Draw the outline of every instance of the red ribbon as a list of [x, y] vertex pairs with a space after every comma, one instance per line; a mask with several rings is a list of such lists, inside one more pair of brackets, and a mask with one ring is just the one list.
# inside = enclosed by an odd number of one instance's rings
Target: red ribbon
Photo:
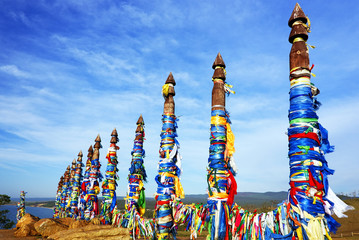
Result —
[[312, 132], [307, 132], [309, 133], [302, 133], [294, 134], [288, 137], [290, 141], [293, 138], [309, 138], [316, 141], [320, 146], [320, 142], [317, 134]]
[[228, 179], [230, 180], [231, 184], [229, 187], [229, 193], [227, 203], [230, 205], [228, 206], [232, 206], [232, 205], [234, 201], [234, 197], [237, 193], [237, 184], [235, 179], [231, 171], [228, 171], [229, 175]]

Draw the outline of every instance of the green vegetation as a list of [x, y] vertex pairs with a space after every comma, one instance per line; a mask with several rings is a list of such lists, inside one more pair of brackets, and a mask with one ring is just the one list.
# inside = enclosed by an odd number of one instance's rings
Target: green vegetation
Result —
[[50, 208], [54, 208], [55, 204], [55, 201], [50, 201], [40, 202], [42, 201], [38, 202], [40, 201], [33, 202], [27, 201], [26, 204], [27, 206], [34, 207], [41, 207]]
[[[14, 222], [9, 220], [6, 215], [9, 211], [10, 210], [0, 210], [0, 228], [10, 229], [15, 224]], [[7, 195], [0, 194], [0, 205], [2, 205], [10, 203], [10, 197]]]

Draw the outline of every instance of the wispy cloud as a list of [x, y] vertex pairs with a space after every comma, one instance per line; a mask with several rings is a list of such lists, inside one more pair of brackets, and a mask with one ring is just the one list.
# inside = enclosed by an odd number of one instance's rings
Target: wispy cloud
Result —
[[23, 78], [29, 77], [29, 74], [21, 70], [15, 65], [2, 65], [4, 66], [0, 66], [0, 71], [2, 71], [8, 74], [12, 75], [16, 77], [25, 77]]
[[[5, 8], [0, 9], [1, 36], [0, 41], [4, 49], [0, 54], [0, 116], [0, 131], [2, 143], [0, 169], [0, 179], [17, 178], [5, 190], [16, 197], [21, 186], [27, 187], [27, 191], [53, 196], [60, 175], [81, 149], [85, 153], [97, 134], [101, 135], [104, 148], [101, 152], [102, 171], [106, 166], [105, 158], [112, 128], [116, 127], [119, 133], [121, 148], [118, 153], [120, 164], [118, 194], [125, 194], [136, 120], [142, 113], [146, 124], [145, 163], [150, 178], [146, 188], [149, 197], [155, 190], [157, 185], [152, 181], [157, 172], [158, 154], [163, 106], [161, 87], [171, 71], [177, 83], [175, 90], [176, 112], [180, 117], [178, 132], [183, 158], [183, 185], [187, 193], [204, 193], [206, 189], [206, 169], [208, 157], [212, 78], [213, 71], [211, 67], [217, 53], [220, 51], [227, 66], [227, 79], [237, 93], [227, 98], [227, 109], [231, 112], [232, 129], [236, 137], [236, 150], [235, 157], [239, 171], [237, 177], [240, 191], [254, 191], [287, 190], [288, 175], [287, 140], [285, 133], [288, 126], [287, 116], [289, 83], [288, 78], [288, 55], [290, 48], [287, 38], [290, 30], [286, 23], [295, 4], [293, 0], [282, 4], [268, 1], [224, 1], [221, 5], [195, 1], [176, 2], [155, 0], [150, 3], [101, 1], [91, 2], [73, 1], [38, 2], [31, 4], [6, 1]], [[322, 7], [319, 3], [302, 4], [304, 11], [314, 16], [310, 41], [321, 43], [316, 50], [310, 51], [311, 58], [316, 65], [317, 78], [313, 80], [323, 93], [317, 97], [324, 102], [319, 112], [320, 120], [327, 128], [332, 142], [337, 148], [336, 152], [328, 156], [328, 162], [338, 172], [330, 179], [337, 191], [352, 191], [354, 187], [347, 184], [358, 180], [352, 169], [357, 169], [355, 146], [358, 113], [352, 109], [358, 109], [357, 85], [355, 71], [358, 67], [355, 60], [357, 54], [353, 51], [358, 32], [349, 27], [339, 27], [341, 23], [350, 23], [345, 16], [353, 12], [352, 4], [330, 3], [326, 11], [316, 16], [317, 9]], [[333, 26], [329, 42], [325, 32], [327, 21], [335, 13], [339, 22]], [[340, 61], [330, 55], [339, 47]], [[193, 181], [198, 182], [198, 186], [193, 187]]]

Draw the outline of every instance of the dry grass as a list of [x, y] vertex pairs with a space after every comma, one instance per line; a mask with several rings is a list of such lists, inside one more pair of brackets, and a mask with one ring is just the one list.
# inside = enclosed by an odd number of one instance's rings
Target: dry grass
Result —
[[351, 199], [345, 200], [346, 203], [354, 207], [356, 209], [346, 212], [347, 217], [349, 218], [340, 218], [334, 217], [342, 226], [339, 228], [337, 234], [333, 235], [334, 238], [342, 236], [346, 238], [342, 238], [344, 239], [357, 239], [359, 240], [359, 199], [357, 198], [355, 199]]

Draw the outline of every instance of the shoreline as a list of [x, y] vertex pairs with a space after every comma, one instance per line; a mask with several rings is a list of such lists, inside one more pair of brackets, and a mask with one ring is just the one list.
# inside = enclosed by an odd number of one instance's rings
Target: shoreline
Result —
[[[45, 203], [40, 203], [38, 204], [26, 206], [25, 204], [25, 210], [26, 208], [27, 207], [33, 207], [40, 208], [53, 209], [53, 207], [46, 207], [42, 205]], [[3, 206], [15, 206], [18, 204], [14, 204], [11, 203], [2, 205]]]

